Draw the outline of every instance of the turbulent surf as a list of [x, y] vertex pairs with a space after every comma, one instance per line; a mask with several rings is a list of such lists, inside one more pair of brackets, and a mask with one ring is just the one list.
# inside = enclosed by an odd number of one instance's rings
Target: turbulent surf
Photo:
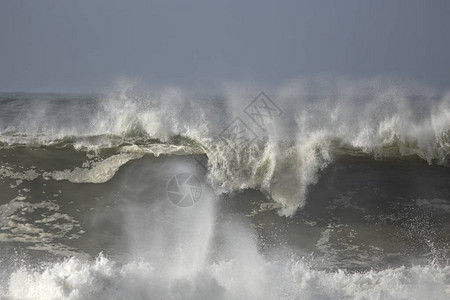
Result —
[[219, 93], [201, 95], [173, 88], [141, 92], [129, 87], [120, 87], [108, 94], [98, 95], [34, 94], [0, 94], [0, 204], [1, 277], [0, 296], [9, 299], [119, 299], [125, 298], [224, 299], [409, 299], [446, 299], [450, 297], [450, 226], [450, 95], [425, 93], [417, 97], [401, 87], [347, 86], [325, 93], [290, 85], [265, 93], [249, 87], [228, 88]]

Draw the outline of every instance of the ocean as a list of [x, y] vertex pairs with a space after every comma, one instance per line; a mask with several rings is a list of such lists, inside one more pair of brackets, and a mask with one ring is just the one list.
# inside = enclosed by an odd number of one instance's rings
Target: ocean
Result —
[[0, 299], [450, 299], [450, 95], [410, 95], [401, 89], [395, 88], [360, 93], [350, 89], [324, 95], [289, 89], [265, 92], [245, 87], [209, 94], [190, 93], [173, 87], [143, 93], [123, 86], [105, 94], [54, 94], [0, 93]]

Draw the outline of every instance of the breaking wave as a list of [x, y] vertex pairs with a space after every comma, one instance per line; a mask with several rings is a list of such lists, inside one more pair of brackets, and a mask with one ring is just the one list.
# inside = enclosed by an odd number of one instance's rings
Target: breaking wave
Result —
[[321, 171], [340, 155], [369, 156], [375, 159], [392, 158], [410, 159], [416, 157], [433, 164], [448, 166], [450, 154], [450, 95], [409, 96], [408, 91], [396, 86], [380, 87], [370, 82], [364, 88], [352, 86], [339, 87], [331, 94], [313, 97], [308, 89], [294, 85], [288, 85], [270, 94], [259, 94], [250, 88], [228, 88], [218, 96], [200, 96], [177, 89], [168, 89], [150, 93], [139, 93], [131, 86], [122, 86], [107, 96], [65, 96], [36, 99], [25, 97], [11, 102], [7, 95], [0, 100], [3, 115], [0, 119], [0, 147], [5, 149], [19, 147], [42, 147], [71, 148], [89, 153], [114, 155], [101, 166], [94, 166], [98, 170], [106, 165], [108, 176], [94, 179], [92, 170], [71, 170], [52, 174], [54, 179], [71, 180], [76, 175], [78, 182], [103, 182], [109, 179], [122, 164], [145, 155], [206, 155], [209, 181], [219, 194], [249, 188], [262, 190], [272, 199], [283, 206], [279, 214], [290, 215], [306, 204], [308, 187], [316, 182]]

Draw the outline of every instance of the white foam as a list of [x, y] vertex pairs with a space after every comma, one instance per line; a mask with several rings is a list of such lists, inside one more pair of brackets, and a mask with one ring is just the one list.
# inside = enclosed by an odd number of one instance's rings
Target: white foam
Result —
[[[25, 201], [27, 198], [23, 196], [18, 196], [5, 204], [0, 205], [0, 228], [3, 232], [0, 236], [0, 242], [7, 242], [5, 243], [16, 242], [25, 243], [27, 248], [43, 250], [60, 255], [74, 255], [75, 252], [67, 246], [54, 242], [59, 239], [69, 237], [78, 238], [78, 235], [71, 233], [73, 230], [80, 227], [79, 222], [66, 214], [59, 213], [59, 206], [51, 201], [44, 201], [36, 203], [32, 203]], [[42, 218], [32, 222], [29, 221], [28, 215], [34, 213], [37, 209], [45, 211], [41, 214]], [[48, 231], [38, 225], [45, 224]]]
[[93, 162], [91, 167], [83, 168], [76, 168], [73, 170], [69, 170], [48, 172], [44, 172], [41, 176], [52, 178], [56, 180], [67, 180], [73, 183], [102, 183], [110, 180], [119, 169], [123, 165], [132, 160], [141, 158], [144, 155], [141, 153], [123, 153], [121, 154], [113, 155], [101, 161], [97, 162]]
[[14, 188], [18, 186], [25, 181], [32, 181], [36, 179], [40, 175], [34, 169], [30, 169], [22, 172], [16, 171], [14, 171], [13, 167], [7, 166], [0, 166], [0, 179], [16, 179], [16, 183], [15, 185], [11, 185], [11, 188]]
[[199, 148], [195, 148], [190, 146], [174, 145], [166, 144], [149, 144], [151, 145], [141, 146], [134, 145], [130, 146], [124, 146], [120, 148], [120, 153], [142, 153], [151, 154], [157, 157], [161, 155], [184, 155], [201, 154], [205, 154], [204, 150]]
[[[101, 255], [94, 261], [84, 261], [76, 258], [72, 258], [60, 263], [55, 263], [39, 271], [23, 268], [14, 272], [8, 279], [8, 287], [5, 296], [10, 299], [133, 299], [347, 299], [448, 299], [450, 295], [450, 267], [440, 267], [432, 266], [390, 269], [353, 274], [342, 271], [331, 272], [314, 270], [302, 261], [288, 260], [268, 261], [259, 256], [252, 258], [241, 252], [242, 257], [228, 260], [221, 260], [205, 266], [196, 273], [186, 276], [168, 275], [164, 270], [156, 269], [153, 261], [134, 261], [121, 265]], [[251, 251], [248, 255], [258, 255]]]

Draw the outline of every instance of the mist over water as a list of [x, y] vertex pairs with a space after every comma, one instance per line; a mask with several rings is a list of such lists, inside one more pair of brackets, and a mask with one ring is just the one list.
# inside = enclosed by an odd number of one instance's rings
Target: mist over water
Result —
[[294, 82], [269, 91], [262, 91], [250, 85], [233, 85], [213, 94], [199, 94], [176, 88], [143, 90], [125, 81], [105, 95], [62, 95], [2, 94], [0, 100], [0, 238], [3, 251], [0, 296], [9, 299], [421, 299], [447, 299], [450, 295], [449, 242], [450, 186], [449, 175], [450, 131], [450, 96], [408, 86], [371, 81], [367, 82], [343, 82], [338, 84]]

